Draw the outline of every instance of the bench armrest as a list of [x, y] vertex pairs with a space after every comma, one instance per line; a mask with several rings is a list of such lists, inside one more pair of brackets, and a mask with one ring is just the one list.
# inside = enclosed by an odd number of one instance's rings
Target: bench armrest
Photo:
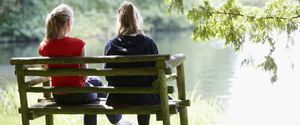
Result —
[[48, 77], [38, 77], [40, 78], [33, 79], [26, 82], [26, 84], [29, 86], [27, 87], [31, 87], [42, 83], [50, 81], [50, 78]]
[[168, 67], [172, 67], [170, 68], [176, 67], [182, 64], [183, 64], [184, 60], [185, 60], [185, 56], [184, 55], [180, 53], [181, 54], [177, 54], [170, 57], [170, 60], [166, 61], [167, 68]]

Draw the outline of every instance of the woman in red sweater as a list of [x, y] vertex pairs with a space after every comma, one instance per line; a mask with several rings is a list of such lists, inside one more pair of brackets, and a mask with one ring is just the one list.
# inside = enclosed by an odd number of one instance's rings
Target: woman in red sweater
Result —
[[[72, 8], [64, 4], [61, 4], [52, 10], [50, 14], [48, 14], [46, 21], [46, 32], [44, 40], [40, 44], [39, 49], [39, 53], [41, 56], [52, 57], [72, 57], [85, 56], [85, 44], [83, 40], [76, 38], [67, 36], [72, 30], [73, 17], [73, 13]], [[80, 76], [59, 76], [57, 77], [51, 77], [52, 86], [59, 87], [67, 86], [80, 87], [86, 87], [101, 86], [103, 85], [98, 77], [88, 77], [88, 78]], [[90, 103], [96, 101], [99, 96], [105, 97], [105, 94], [89, 93], [53, 93], [54, 100], [58, 103], [63, 104], [81, 104]], [[63, 64], [65, 65], [57, 64], [48, 65], [48, 68], [87, 68], [87, 64]], [[108, 119], [112, 124], [121, 125], [125, 125], [124, 119], [121, 121], [122, 115], [107, 115]], [[84, 115], [84, 125], [97, 125], [97, 119], [96, 115]]]

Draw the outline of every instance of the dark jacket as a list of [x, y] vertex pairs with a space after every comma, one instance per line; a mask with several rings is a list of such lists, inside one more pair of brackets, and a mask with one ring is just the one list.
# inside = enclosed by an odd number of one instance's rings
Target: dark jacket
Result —
[[[105, 48], [104, 55], [141, 55], [154, 54], [158, 54], [158, 50], [156, 45], [152, 39], [142, 34], [139, 34], [135, 36], [117, 36], [108, 42]], [[120, 104], [129, 105], [151, 105], [160, 103], [159, 95], [155, 94], [111, 94], [108, 96], [107, 103], [109, 105], [116, 105]], [[156, 80], [157, 76], [111, 76], [105, 78], [108, 82], [109, 86], [124, 87], [148, 87], [152, 86], [152, 81]], [[133, 68], [144, 67], [154, 67], [156, 62], [139, 62], [137, 63], [109, 63], [105, 64], [105, 68], [130, 68], [135, 67]]]

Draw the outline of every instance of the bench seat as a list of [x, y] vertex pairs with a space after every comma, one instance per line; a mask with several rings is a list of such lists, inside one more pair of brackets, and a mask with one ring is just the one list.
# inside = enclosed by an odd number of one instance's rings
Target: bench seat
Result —
[[[131, 106], [122, 108], [114, 109], [110, 106], [108, 106], [104, 103], [106, 103], [106, 99], [104, 98], [100, 98], [96, 101], [88, 104], [67, 105], [58, 104], [52, 99], [40, 99], [38, 103], [34, 104], [28, 108], [29, 112], [30, 112], [29, 116], [30, 120], [46, 115], [57, 114], [136, 114], [137, 111], [141, 111], [140, 115], [141, 114], [154, 114], [158, 115], [160, 114], [161, 106], [159, 105], [151, 105], [135, 106]], [[178, 109], [180, 108], [181, 102], [182, 101], [169, 100], [169, 108], [170, 114], [174, 114], [178, 113]], [[158, 120], [160, 120], [159, 117]]]

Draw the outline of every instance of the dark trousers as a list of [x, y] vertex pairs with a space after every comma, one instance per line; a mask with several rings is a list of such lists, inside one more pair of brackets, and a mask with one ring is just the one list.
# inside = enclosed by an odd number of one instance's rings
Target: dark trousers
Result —
[[[77, 93], [75, 94], [53, 94], [54, 99], [57, 103], [64, 104], [86, 104], [94, 102], [100, 97], [105, 97], [107, 96], [103, 93]], [[104, 86], [103, 85], [99, 77], [89, 77], [86, 82], [85, 85], [85, 87], [102, 86]], [[84, 125], [97, 125], [97, 115], [84, 115]], [[118, 122], [122, 117], [121, 113], [117, 115], [106, 115], [110, 123], [114, 124]]]
[[[137, 115], [138, 125], [149, 125], [150, 117], [150, 115], [139, 115], [141, 114]], [[174, 100], [169, 96], [168, 99], [170, 100]]]
[[138, 115], [137, 117], [138, 121], [138, 125], [149, 125], [150, 115]]

